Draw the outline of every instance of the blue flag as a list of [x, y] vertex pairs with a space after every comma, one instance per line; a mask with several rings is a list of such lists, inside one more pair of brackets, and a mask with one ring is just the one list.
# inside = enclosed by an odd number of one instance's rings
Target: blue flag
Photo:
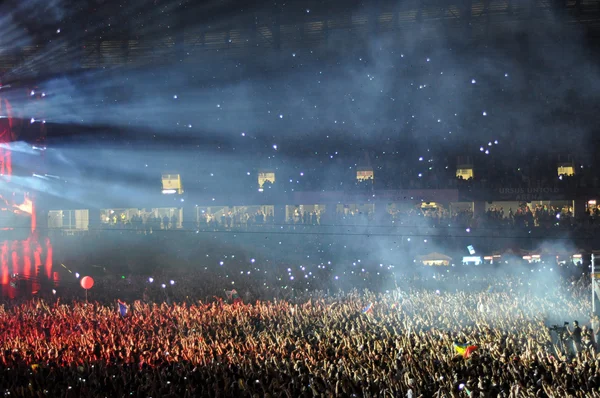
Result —
[[122, 317], [125, 317], [127, 313], [128, 310], [126, 304], [122, 302], [119, 299], [118, 304], [119, 308], [119, 312]]

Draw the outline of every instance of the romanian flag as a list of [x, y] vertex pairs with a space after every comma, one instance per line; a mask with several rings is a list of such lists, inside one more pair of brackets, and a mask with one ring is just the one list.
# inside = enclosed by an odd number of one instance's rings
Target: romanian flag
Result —
[[475, 345], [461, 344], [454, 342], [453, 346], [456, 352], [464, 358], [469, 358], [469, 357], [474, 351], [478, 349], [479, 348]]
[[127, 315], [128, 310], [127, 305], [119, 300], [118, 301], [118, 309], [121, 316], [124, 317]]
[[372, 310], [373, 303], [369, 303], [366, 307], [362, 309], [362, 313], [365, 314], [366, 314], [373, 311]]

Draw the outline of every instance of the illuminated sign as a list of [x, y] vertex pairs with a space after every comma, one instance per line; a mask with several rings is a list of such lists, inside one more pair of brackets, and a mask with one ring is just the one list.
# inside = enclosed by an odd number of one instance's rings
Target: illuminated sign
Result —
[[566, 176], [572, 176], [575, 174], [574, 171], [574, 167], [571, 165], [565, 165], [563, 166], [558, 166], [557, 171], [559, 176], [563, 175]]
[[258, 174], [258, 182], [259, 190], [263, 189], [264, 184], [268, 181], [272, 184], [274, 184], [276, 180], [275, 179], [275, 173], [272, 171], [260, 171]]
[[472, 168], [458, 168], [456, 171], [456, 177], [459, 178], [466, 180], [470, 179], [474, 177], [474, 173]]
[[366, 168], [360, 168], [358, 169], [357, 170], [356, 177], [357, 181], [373, 180], [374, 178], [374, 173], [372, 169]]
[[162, 174], [162, 194], [183, 194], [183, 188], [181, 180], [180, 174]]

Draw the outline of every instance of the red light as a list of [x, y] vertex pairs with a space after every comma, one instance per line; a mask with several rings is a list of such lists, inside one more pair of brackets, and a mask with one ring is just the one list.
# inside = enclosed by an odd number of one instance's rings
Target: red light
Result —
[[[58, 274], [52, 271], [52, 260], [53, 252], [50, 240], [46, 237], [41, 245], [37, 239], [37, 220], [34, 201], [29, 195], [25, 195], [21, 204], [14, 193], [6, 199], [0, 195], [2, 205], [0, 210], [13, 213], [18, 217], [30, 216], [31, 222], [31, 234], [27, 239], [12, 241], [9, 248], [9, 242], [5, 241], [0, 243], [0, 294], [13, 298], [19, 293], [30, 294], [40, 290], [40, 278], [46, 278], [58, 282]], [[12, 157], [10, 146], [13, 138], [13, 111], [9, 101], [0, 97], [0, 174], [5, 182], [9, 182], [12, 174]], [[39, 139], [43, 140], [45, 136], [45, 128], [42, 123]], [[18, 228], [10, 226], [0, 229], [18, 232]], [[20, 292], [21, 286], [28, 286], [27, 292]]]

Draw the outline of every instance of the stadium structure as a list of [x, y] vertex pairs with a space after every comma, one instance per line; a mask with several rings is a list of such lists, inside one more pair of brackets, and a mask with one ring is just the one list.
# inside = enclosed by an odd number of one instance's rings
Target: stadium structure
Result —
[[[335, 222], [303, 221], [304, 214], [366, 215], [377, 227], [398, 228], [390, 219], [391, 212], [415, 210], [425, 213], [441, 209], [469, 211], [477, 218], [493, 207], [517, 208], [523, 205], [553, 205], [570, 213], [574, 219], [586, 217], [600, 199], [598, 191], [593, 186], [573, 188], [559, 182], [475, 188], [467, 184], [450, 188], [430, 187], [390, 189], [378, 185], [378, 166], [366, 160], [347, 177], [346, 184], [360, 188], [345, 190], [304, 190], [276, 189], [279, 176], [276, 168], [253, 168], [249, 190], [237, 194], [213, 192], [188, 182], [182, 170], [165, 170], [156, 176], [154, 192], [141, 198], [105, 197], [100, 204], [94, 191], [80, 192], [76, 201], [47, 192], [24, 191], [13, 177], [54, 180], [58, 191], [69, 189], [69, 179], [41, 163], [30, 169], [7, 171], [11, 150], [8, 138], [2, 150], [4, 214], [6, 240], [2, 247], [2, 285], [11, 284], [11, 276], [19, 272], [30, 276], [40, 274], [52, 281], [52, 249], [49, 238], [54, 234], [83, 234], [120, 228], [135, 229], [135, 223], [154, 219], [154, 228], [191, 232], [210, 227], [210, 220], [243, 219], [260, 214], [260, 221], [244, 222], [244, 228], [279, 228], [304, 224], [301, 228], [328, 228], [332, 231], [340, 227]], [[5, 79], [29, 92], [40, 75], [60, 73], [65, 70], [86, 70], [115, 67], [135, 68], [146, 64], [201, 63], [205, 60], [276, 57], [288, 48], [308, 47], [318, 52], [350, 42], [362, 43], [369, 34], [382, 32], [394, 35], [418, 34], [424, 44], [443, 29], [454, 44], [484, 46], [498, 27], [508, 27], [523, 23], [533, 26], [560, 24], [584, 30], [583, 39], [596, 37], [600, 31], [600, 8], [597, 1], [587, 0], [554, 1], [522, 0], [407, 1], [394, 2], [379, 0], [364, 8], [357, 2], [292, 2], [249, 11], [225, 24], [214, 25], [185, 2], [159, 21], [145, 21], [146, 25], [157, 23], [178, 27], [174, 35], [145, 32], [136, 18], [117, 17], [110, 30], [97, 29], [93, 19], [114, 14], [115, 2], [98, 3], [98, 15], [79, 19], [80, 30], [88, 33], [60, 43], [64, 56], [50, 59], [43, 55], [47, 41], [41, 40], [0, 54], [0, 68]], [[577, 173], [577, 160], [569, 154], [560, 153], [550, 159], [557, 175], [570, 176]], [[452, 160], [452, 175], [468, 180], [479, 171], [469, 156]], [[43, 123], [38, 123], [39, 133], [28, 133], [32, 151], [45, 152]], [[448, 234], [444, 226], [420, 226], [433, 236]], [[373, 224], [359, 222], [362, 233], [376, 233]], [[588, 238], [579, 242], [589, 252], [597, 249]], [[511, 237], [515, 233], [498, 230], [498, 237]], [[475, 227], [467, 240], [478, 243]], [[13, 220], [23, 215], [29, 215], [22, 225]], [[542, 235], [553, 237], [553, 230], [544, 230]], [[299, 23], [295, 13], [304, 13]]]

